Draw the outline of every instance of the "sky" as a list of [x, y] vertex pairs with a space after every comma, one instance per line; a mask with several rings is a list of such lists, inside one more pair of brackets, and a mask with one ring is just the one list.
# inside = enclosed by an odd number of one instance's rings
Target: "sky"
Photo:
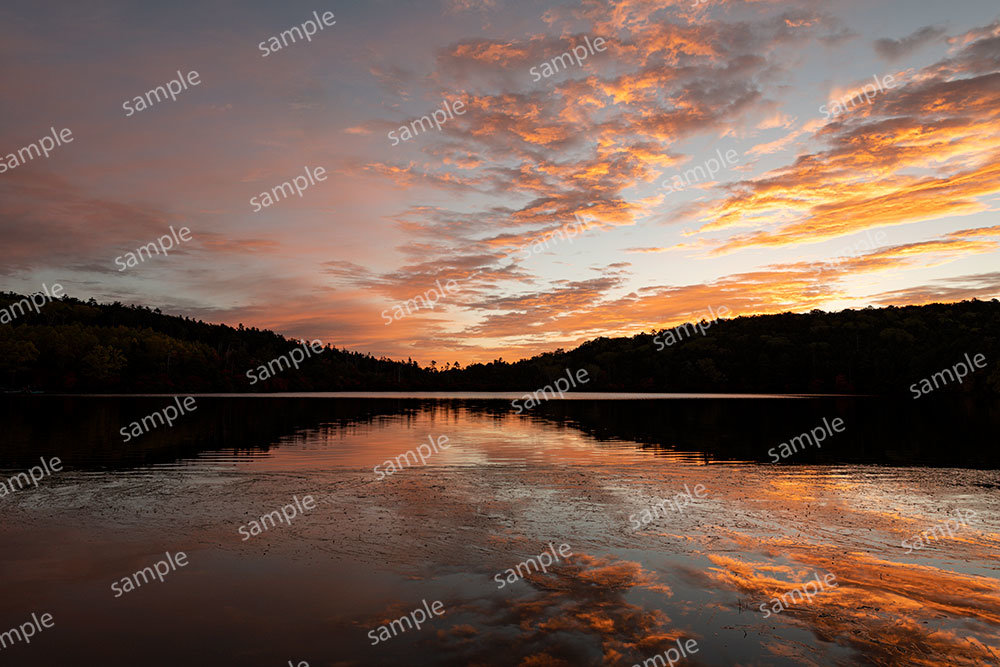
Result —
[[[632, 335], [723, 312], [728, 316], [989, 299], [1000, 295], [1000, 10], [995, 0], [788, 0], [616, 0], [612, 1], [450, 0], [335, 2], [13, 2], [0, 5], [0, 158], [8, 168], [0, 174], [0, 289], [29, 293], [58, 282], [73, 297], [140, 304], [211, 322], [260, 327], [357, 351], [436, 363], [513, 360], [604, 336]], [[188, 227], [191, 239], [137, 263], [120, 259], [166, 234]], [[70, 129], [73, 140], [21, 164], [16, 154], [54, 129]], [[177, 78], [179, 71], [199, 82], [140, 110], [134, 98]], [[326, 172], [286, 198], [279, 188], [308, 169]], [[301, 40], [303, 23], [326, 13], [331, 24]], [[441, 125], [418, 121], [444, 106]], [[259, 207], [263, 191], [276, 200]]]

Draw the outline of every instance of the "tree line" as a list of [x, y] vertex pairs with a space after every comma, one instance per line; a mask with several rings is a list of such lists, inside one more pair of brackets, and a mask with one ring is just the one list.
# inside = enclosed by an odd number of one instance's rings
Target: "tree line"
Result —
[[[906, 394], [908, 386], [961, 360], [965, 353], [986, 355], [987, 365], [960, 383], [941, 387], [940, 393], [1000, 394], [1000, 304], [998, 300], [826, 312], [745, 316], [716, 322], [669, 346], [658, 345], [668, 328], [619, 338], [599, 337], [568, 351], [559, 349], [513, 363], [502, 359], [468, 365], [401, 361], [328, 346], [297, 369], [289, 369], [251, 387], [246, 372], [289, 352], [300, 343], [268, 330], [207, 323], [141, 306], [63, 298], [0, 326], [0, 386], [9, 391], [27, 389], [54, 392], [202, 392], [440, 390], [463, 391], [533, 391], [569, 370], [586, 369], [590, 379], [583, 391], [650, 392], [828, 393]], [[0, 292], [0, 309], [24, 297]]]

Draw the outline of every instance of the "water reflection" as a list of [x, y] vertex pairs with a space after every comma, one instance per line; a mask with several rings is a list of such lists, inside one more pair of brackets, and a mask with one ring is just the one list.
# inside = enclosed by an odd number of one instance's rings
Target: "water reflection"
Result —
[[[632, 665], [670, 648], [678, 638], [695, 638], [701, 649], [684, 664], [981, 664], [1000, 654], [998, 472], [967, 467], [887, 466], [900, 451], [927, 452], [970, 451], [943, 434], [945, 424], [960, 432], [989, 423], [989, 410], [969, 418], [965, 403], [941, 408], [937, 430], [912, 413], [905, 428], [886, 403], [849, 401], [551, 401], [519, 417], [504, 402], [299, 399], [201, 399], [192, 419], [124, 446], [114, 440], [120, 426], [166, 403], [162, 398], [121, 399], [29, 397], [0, 403], [10, 430], [2, 452], [6, 470], [50, 453], [64, 457], [67, 471], [0, 500], [0, 567], [8, 575], [0, 607], [0, 629], [14, 626], [28, 609], [52, 612], [59, 631], [8, 651], [13, 664], [65, 664], [83, 656], [105, 665], [244, 664], [343, 664]], [[841, 416], [856, 427], [814, 454], [821, 464], [760, 465], [761, 451], [819, 421], [816, 416]], [[115, 601], [108, 586], [168, 550], [185, 550], [192, 564], [163, 583]], [[242, 542], [237, 527], [306, 493], [318, 498], [318, 507], [294, 522]], [[443, 601], [446, 615], [373, 648], [366, 632], [419, 606], [421, 599]], [[540, 552], [549, 541], [569, 544], [575, 557], [498, 591], [493, 576]], [[942, 521], [958, 507], [977, 512], [968, 529], [907, 555], [899, 541]], [[764, 620], [758, 605], [830, 571], [840, 586]], [[371, 467], [415, 447], [429, 436], [447, 435], [452, 447], [380, 481]], [[707, 495], [634, 531], [627, 518], [677, 490], [701, 484]], [[129, 639], [94, 646], [95, 631]], [[913, 442], [889, 438], [893, 424], [913, 435]], [[880, 459], [880, 467], [849, 462], [858, 457]], [[966, 415], [963, 427], [940, 415]]]
[[421, 415], [430, 415], [438, 423], [456, 423], [467, 415], [493, 419], [507, 430], [519, 423], [553, 424], [578, 431], [601, 443], [645, 446], [655, 452], [701, 453], [704, 461], [769, 461], [767, 450], [817, 425], [824, 417], [845, 419], [847, 430], [826, 441], [822, 448], [808, 447], [797, 453], [789, 463], [827, 463], [852, 462], [1000, 468], [1000, 449], [994, 446], [1000, 423], [1000, 401], [946, 398], [922, 403], [874, 398], [828, 398], [605, 400], [582, 398], [547, 401], [515, 418], [508, 399], [333, 398], [328, 395], [298, 395], [199, 397], [196, 411], [179, 419], [171, 429], [158, 428], [123, 446], [120, 428], [169, 404], [170, 397], [117, 397], [21, 396], [0, 396], [0, 418], [5, 427], [0, 466], [14, 466], [35, 460], [37, 451], [46, 450], [80, 467], [125, 467], [178, 461], [206, 451], [237, 457], [262, 452], [288, 442], [327, 442], [338, 433], [354, 428], [369, 428], [386, 418], [408, 426]]

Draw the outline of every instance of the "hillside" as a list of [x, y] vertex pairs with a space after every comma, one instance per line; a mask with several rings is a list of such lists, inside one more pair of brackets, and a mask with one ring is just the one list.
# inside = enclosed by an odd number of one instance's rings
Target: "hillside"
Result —
[[[457, 369], [454, 364], [421, 367], [413, 360], [404, 362], [328, 347], [304, 360], [298, 370], [287, 369], [252, 384], [247, 374], [299, 346], [297, 342], [267, 330], [204, 323], [138, 306], [85, 302], [67, 297], [47, 305], [38, 313], [29, 312], [0, 327], [0, 387], [58, 392], [224, 392], [378, 390], [491, 390], [530, 391], [570, 371], [586, 369], [590, 381], [580, 387], [586, 391], [858, 393], [911, 395], [907, 387], [970, 356], [985, 355], [986, 368], [973, 372], [963, 384], [949, 383], [935, 393], [1000, 394], [1000, 302], [993, 300], [919, 306], [741, 317], [722, 321], [673, 343], [666, 329], [624, 338], [597, 338], [569, 351], [558, 350], [514, 363], [498, 360]], [[0, 295], [0, 309], [24, 297], [5, 292]]]

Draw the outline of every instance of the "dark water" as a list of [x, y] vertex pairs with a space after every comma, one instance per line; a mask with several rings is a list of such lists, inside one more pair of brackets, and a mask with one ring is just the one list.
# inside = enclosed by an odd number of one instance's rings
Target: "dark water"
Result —
[[[198, 397], [196, 411], [125, 444], [118, 430], [171, 403], [171, 397], [78, 397], [12, 396], [0, 398], [2, 480], [37, 464], [39, 456], [62, 458], [64, 470], [0, 498], [0, 569], [6, 587], [0, 601], [0, 633], [49, 612], [55, 625], [0, 651], [0, 664], [35, 665], [299, 665], [633, 665], [691, 639], [699, 651], [676, 664], [986, 664], [1000, 654], [998, 405], [965, 401], [889, 401], [866, 398], [670, 399], [549, 401], [517, 416], [507, 400], [342, 397]], [[110, 585], [181, 550], [190, 563], [117, 598]], [[822, 423], [840, 417], [845, 429], [772, 465], [767, 451]], [[444, 614], [372, 646], [369, 632], [422, 606], [441, 602]], [[814, 576], [834, 575], [837, 585], [766, 618], [759, 606], [802, 586]], [[566, 544], [572, 556], [500, 588], [495, 578], [543, 551]], [[308, 495], [316, 507], [243, 541], [239, 528]], [[381, 480], [372, 469], [442, 435], [450, 445]], [[968, 523], [908, 550], [900, 543], [949, 520], [959, 510], [975, 513]], [[704, 492], [681, 511], [647, 512], [686, 487]]]

